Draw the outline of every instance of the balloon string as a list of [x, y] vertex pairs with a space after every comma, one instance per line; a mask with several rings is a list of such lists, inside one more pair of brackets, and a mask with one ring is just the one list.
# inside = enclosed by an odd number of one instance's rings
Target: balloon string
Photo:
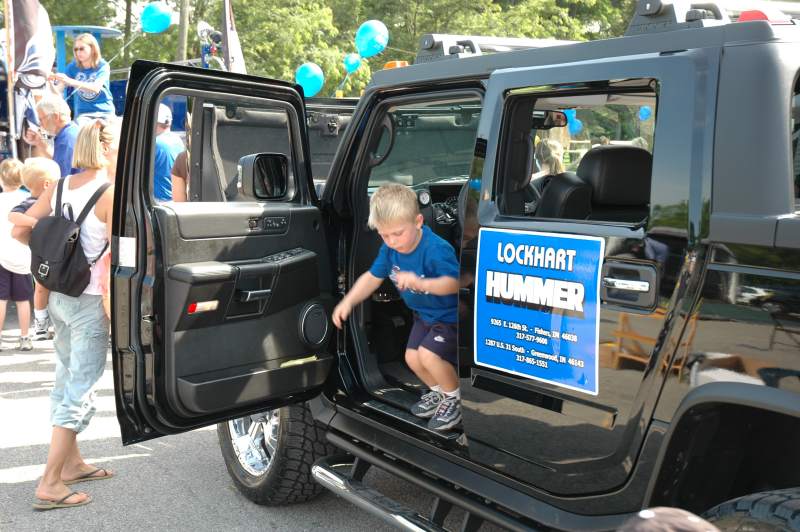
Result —
[[406, 53], [413, 55], [415, 55], [417, 52], [405, 50], [397, 48], [392, 47], [390, 46], [386, 46], [386, 49], [388, 49], [401, 52]]
[[138, 38], [143, 34], [138, 32], [135, 36], [126, 43], [118, 50], [117, 54], [107, 61], [109, 64], [114, 60], [120, 56], [124, 50]]
[[349, 78], [350, 74], [351, 73], [347, 72], [345, 77], [337, 87], [334, 93], [331, 97], [335, 97], [337, 92], [343, 89], [344, 86]]

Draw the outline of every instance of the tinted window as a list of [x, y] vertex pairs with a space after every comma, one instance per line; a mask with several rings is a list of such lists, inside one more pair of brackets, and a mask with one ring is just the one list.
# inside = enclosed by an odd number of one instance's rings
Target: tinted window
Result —
[[[609, 82], [605, 91], [576, 94], [575, 86], [562, 91], [548, 92], [534, 88], [513, 91], [506, 107], [501, 151], [499, 207], [504, 214], [552, 218], [638, 223], [646, 218], [648, 210], [657, 103], [655, 84], [648, 80], [626, 80], [622, 82]], [[569, 122], [563, 127], [537, 128], [543, 121], [530, 118], [539, 116], [543, 113], [564, 112]]]
[[[287, 159], [289, 177], [293, 176], [293, 157], [290, 139], [289, 115], [286, 105], [280, 102], [243, 100], [230, 95], [185, 95], [171, 94], [160, 101], [158, 123], [154, 124], [153, 195], [157, 201], [256, 201], [254, 196], [246, 194], [243, 187], [240, 162], [243, 157], [259, 153], [275, 153], [283, 155]], [[167, 118], [172, 119], [166, 123], [160, 122]]]
[[369, 187], [377, 187], [390, 181], [412, 186], [445, 178], [460, 177], [467, 178], [475, 144], [475, 137], [480, 116], [481, 102], [476, 98], [392, 106], [384, 117], [380, 140], [372, 151]]
[[800, 209], [800, 78], [795, 85], [792, 103], [791, 129], [792, 133], [791, 141], [793, 157], [794, 191], [795, 191], [795, 203], [796, 209]]

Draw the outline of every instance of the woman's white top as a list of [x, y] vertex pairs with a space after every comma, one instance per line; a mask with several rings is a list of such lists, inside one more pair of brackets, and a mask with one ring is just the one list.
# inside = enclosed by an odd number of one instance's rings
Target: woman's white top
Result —
[[[96, 203], [81, 225], [80, 240], [85, 256], [90, 263], [94, 262], [91, 267], [91, 276], [90, 283], [83, 292], [85, 294], [102, 295], [102, 286], [100, 280], [100, 268], [97, 260], [107, 247], [107, 225], [99, 219], [95, 213]], [[70, 189], [71, 175], [65, 179], [62, 192], [62, 215], [69, 218], [70, 214], [66, 206], [70, 204], [75, 220], [79, 216], [84, 207], [92, 196], [102, 184], [107, 183], [107, 179], [100, 177], [86, 183], [75, 189]], [[57, 196], [57, 188], [54, 188], [51, 200], [51, 205], [54, 214]]]

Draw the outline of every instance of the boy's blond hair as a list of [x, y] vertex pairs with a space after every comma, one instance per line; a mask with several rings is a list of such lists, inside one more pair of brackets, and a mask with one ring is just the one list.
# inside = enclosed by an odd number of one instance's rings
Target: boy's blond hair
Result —
[[0, 180], [4, 189], [9, 188], [19, 188], [22, 183], [21, 180], [21, 172], [23, 165], [21, 161], [11, 158], [7, 158], [0, 163]]
[[417, 217], [420, 213], [416, 194], [408, 187], [401, 184], [394, 183], [382, 185], [370, 198], [370, 206], [368, 222], [369, 227], [375, 229], [382, 225], [399, 222], [415, 222]]
[[43, 157], [34, 157], [26, 159], [21, 174], [22, 184], [31, 191], [44, 181], [52, 183], [60, 179], [60, 167], [54, 160]]

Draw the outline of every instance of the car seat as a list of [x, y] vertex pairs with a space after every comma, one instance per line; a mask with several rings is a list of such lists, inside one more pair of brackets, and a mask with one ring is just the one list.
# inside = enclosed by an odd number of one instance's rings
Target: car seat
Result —
[[591, 186], [591, 211], [587, 219], [628, 223], [639, 223], [648, 217], [649, 210], [652, 164], [652, 156], [647, 150], [632, 146], [606, 145], [593, 148], [584, 155], [577, 169], [577, 175]]

